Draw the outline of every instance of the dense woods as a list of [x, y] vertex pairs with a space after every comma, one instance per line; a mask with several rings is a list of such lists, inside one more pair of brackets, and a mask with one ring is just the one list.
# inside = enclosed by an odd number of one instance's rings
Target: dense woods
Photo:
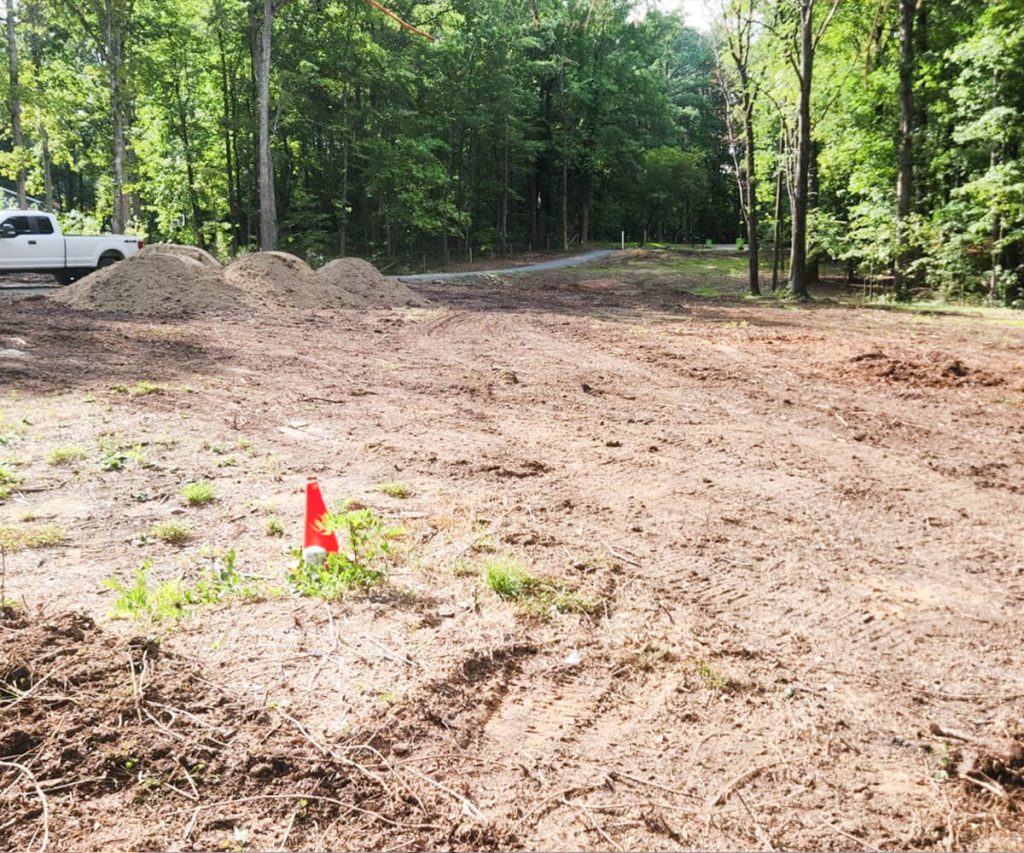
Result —
[[394, 268], [528, 249], [564, 249], [598, 240], [730, 241], [740, 236], [750, 248], [750, 290], [783, 287], [803, 297], [827, 259], [851, 279], [878, 281], [903, 298], [925, 289], [1017, 305], [1024, 296], [1024, 171], [1019, 150], [1024, 127], [1024, 8], [1015, 0], [715, 0], [716, 18], [709, 34], [688, 28], [680, 16], [623, 0], [448, 0], [428, 3], [333, 0], [5, 0], [9, 74], [4, 76], [8, 109], [0, 168], [13, 194], [60, 211], [72, 230], [139, 229], [152, 239], [193, 242], [227, 255], [258, 247], [287, 249], [315, 261], [353, 253]]

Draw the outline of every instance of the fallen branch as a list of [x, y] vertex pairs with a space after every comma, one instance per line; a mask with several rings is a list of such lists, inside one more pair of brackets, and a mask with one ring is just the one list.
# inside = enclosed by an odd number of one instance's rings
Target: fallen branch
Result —
[[714, 808], [727, 800], [734, 791], [756, 778], [766, 770], [776, 765], [779, 762], [772, 762], [754, 768], [745, 772], [734, 779], [724, 787], [720, 791], [708, 804], [708, 808]]

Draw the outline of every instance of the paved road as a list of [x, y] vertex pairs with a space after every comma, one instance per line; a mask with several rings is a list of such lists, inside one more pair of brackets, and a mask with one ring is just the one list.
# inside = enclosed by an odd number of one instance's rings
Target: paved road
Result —
[[515, 274], [539, 272], [583, 265], [602, 260], [613, 254], [612, 250], [595, 250], [573, 256], [516, 267], [501, 269], [491, 269], [466, 272], [443, 272], [396, 276], [391, 277], [407, 283], [434, 281], [454, 281], [468, 279], [485, 274]]

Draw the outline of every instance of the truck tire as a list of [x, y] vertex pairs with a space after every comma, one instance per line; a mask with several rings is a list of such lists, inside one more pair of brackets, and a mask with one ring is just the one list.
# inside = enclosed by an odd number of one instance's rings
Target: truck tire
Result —
[[82, 271], [75, 269], [68, 269], [54, 274], [59, 285], [66, 286], [73, 283], [82, 277]]
[[124, 256], [116, 251], [110, 251], [102, 253], [97, 265], [97, 269], [109, 266], [122, 260]]

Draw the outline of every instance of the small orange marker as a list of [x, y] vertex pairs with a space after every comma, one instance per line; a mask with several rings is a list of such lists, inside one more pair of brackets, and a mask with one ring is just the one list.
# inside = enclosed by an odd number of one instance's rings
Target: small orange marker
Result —
[[306, 508], [304, 543], [304, 550], [312, 548], [319, 548], [328, 553], [338, 553], [339, 545], [336, 535], [325, 532], [322, 527], [323, 518], [328, 512], [316, 477], [310, 476], [307, 483]]

